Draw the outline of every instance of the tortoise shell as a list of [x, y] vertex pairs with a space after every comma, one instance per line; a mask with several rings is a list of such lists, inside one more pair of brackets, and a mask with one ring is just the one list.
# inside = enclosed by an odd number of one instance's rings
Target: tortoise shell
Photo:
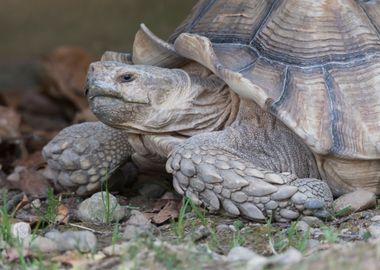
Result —
[[380, 159], [380, 1], [376, 0], [363, 1], [349, 0], [203, 0], [196, 5], [189, 16], [170, 38], [174, 50], [182, 56], [196, 61], [207, 67], [224, 80], [233, 90], [243, 97], [252, 99], [264, 109], [275, 115], [305, 141], [315, 153], [351, 159]]

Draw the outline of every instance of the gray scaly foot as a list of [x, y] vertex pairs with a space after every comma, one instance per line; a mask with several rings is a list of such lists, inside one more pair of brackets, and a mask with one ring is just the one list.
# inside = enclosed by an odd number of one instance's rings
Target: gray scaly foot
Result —
[[74, 125], [63, 130], [50, 142], [43, 148], [43, 155], [48, 164], [48, 166], [54, 177], [54, 180], [59, 186], [69, 190], [74, 190], [80, 195], [92, 192], [100, 188], [101, 182], [105, 180], [113, 171], [124, 163], [130, 157], [132, 150], [128, 142], [128, 138], [125, 131], [114, 129], [99, 122], [93, 122]]
[[320, 180], [308, 178], [300, 179], [289, 173], [275, 173], [258, 167], [250, 162], [222, 149], [207, 145], [197, 146], [193, 144], [184, 144], [176, 149], [169, 157], [166, 168], [168, 172], [173, 174], [173, 186], [180, 194], [188, 196], [194, 203], [203, 204], [211, 210], [218, 210], [222, 208], [231, 215], [241, 215], [249, 219], [257, 221], [264, 221], [267, 217], [272, 216], [274, 220], [281, 222], [297, 219], [301, 214], [322, 216], [326, 215], [326, 209], [332, 201], [332, 195], [327, 184]]

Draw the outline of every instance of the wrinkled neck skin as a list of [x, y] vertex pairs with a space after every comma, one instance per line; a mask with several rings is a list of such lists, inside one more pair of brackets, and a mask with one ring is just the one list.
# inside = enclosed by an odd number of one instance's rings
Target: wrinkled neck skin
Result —
[[[132, 124], [133, 128], [142, 131], [140, 135], [131, 135], [130, 143], [140, 149], [140, 153], [148, 151], [151, 153], [159, 153], [159, 157], [167, 157], [174, 146], [191, 136], [202, 133], [221, 130], [230, 125], [235, 121], [238, 113], [240, 100], [237, 94], [230, 90], [228, 86], [221, 80], [210, 72], [199, 72], [198, 66], [195, 73], [191, 70], [187, 73], [190, 79], [189, 89], [183, 88], [178, 90], [176, 94], [171, 97], [161, 109], [153, 114], [146, 117], [146, 121], [140, 127]], [[194, 68], [193, 65], [190, 69]]]
[[165, 101], [164, 105], [154, 110], [151, 114], [147, 115], [144, 122], [140, 124], [136, 123], [129, 123], [130, 127], [138, 131], [143, 134], [161, 134], [180, 135], [188, 137], [201, 133], [219, 130], [230, 124], [236, 116], [237, 112], [233, 109], [238, 105], [238, 99], [235, 94], [232, 94], [223, 82], [214, 76], [205, 79], [190, 75], [190, 79], [191, 83], [188, 88], [179, 89]]

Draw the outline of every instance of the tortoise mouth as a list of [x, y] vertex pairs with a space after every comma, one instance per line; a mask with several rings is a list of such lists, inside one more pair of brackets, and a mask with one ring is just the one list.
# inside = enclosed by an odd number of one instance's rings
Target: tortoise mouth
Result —
[[99, 120], [108, 125], [113, 126], [117, 126], [131, 120], [135, 118], [135, 114], [140, 110], [139, 106], [148, 106], [144, 104], [126, 101], [120, 97], [116, 96], [108, 95], [96, 95], [89, 98], [89, 104], [92, 111], [96, 115]]

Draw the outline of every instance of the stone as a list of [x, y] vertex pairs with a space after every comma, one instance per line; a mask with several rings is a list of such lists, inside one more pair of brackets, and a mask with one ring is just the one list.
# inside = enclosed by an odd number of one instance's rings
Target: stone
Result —
[[132, 210], [131, 213], [130, 217], [126, 223], [129, 225], [136, 225], [138, 226], [143, 225], [147, 225], [151, 223], [150, 220], [148, 220], [142, 212], [136, 210]]
[[376, 206], [376, 195], [373, 193], [368, 191], [362, 190], [358, 190], [353, 192], [345, 194], [340, 197], [333, 202], [333, 207], [336, 213], [337, 212], [344, 212], [339, 214], [343, 215], [347, 215], [350, 214], [354, 212], [361, 211], [372, 208]]
[[379, 223], [375, 223], [371, 225], [367, 228], [367, 229], [369, 233], [370, 233], [373, 238], [380, 238], [380, 225]]
[[53, 241], [58, 245], [58, 249], [61, 251], [73, 250], [77, 250], [81, 252], [88, 252], [96, 250], [97, 240], [95, 234], [89, 231], [67, 231], [62, 233], [57, 231], [51, 231], [47, 233], [46, 232], [45, 237]]
[[377, 216], [374, 216], [370, 219], [371, 221], [376, 223], [380, 223], [380, 215], [375, 215]]
[[200, 225], [195, 229], [191, 235], [191, 239], [195, 242], [205, 238], [209, 236], [210, 235], [210, 231], [206, 226], [202, 225]]
[[123, 239], [127, 240], [131, 240], [136, 238], [142, 235], [148, 235], [150, 234], [153, 227], [153, 226], [150, 221], [144, 215], [144, 214], [139, 211], [135, 210], [130, 211], [132, 212], [130, 217], [126, 223], [127, 225], [124, 230], [123, 235]]
[[308, 234], [306, 233], [310, 232], [310, 226], [305, 222], [301, 220], [302, 221], [298, 221], [296, 225], [296, 230], [301, 233], [304, 234]]
[[314, 239], [311, 239], [307, 241], [306, 248], [307, 250], [311, 250], [316, 249], [320, 246], [320, 242], [319, 241]]
[[324, 225], [323, 221], [316, 217], [312, 216], [304, 216], [301, 218], [301, 222], [302, 221], [308, 224], [310, 227], [317, 228], [324, 226]]
[[287, 265], [297, 263], [301, 261], [303, 257], [300, 251], [296, 250], [296, 249], [291, 247], [283, 253], [278, 255], [276, 255], [270, 258], [269, 261], [272, 263], [270, 264], [281, 265]]
[[31, 207], [35, 209], [39, 209], [41, 206], [42, 205], [40, 199], [36, 199], [31, 202]]
[[23, 240], [30, 236], [31, 236], [31, 227], [29, 223], [23, 222], [18, 222], [11, 225], [11, 233], [12, 237], [21, 241], [25, 241]]
[[83, 201], [79, 206], [78, 211], [78, 218], [84, 222], [99, 223], [107, 223], [107, 215], [109, 215], [109, 222], [122, 220], [126, 215], [126, 209], [120, 206], [117, 201], [116, 197], [109, 193], [109, 210], [107, 210], [106, 201], [107, 196], [106, 192], [99, 192], [94, 194], [89, 198]]
[[240, 261], [248, 261], [254, 258], [261, 257], [262, 257], [251, 250], [247, 248], [239, 246], [238, 246], [231, 249], [227, 256], [227, 260], [231, 262]]
[[59, 250], [59, 248], [58, 244], [54, 241], [48, 238], [40, 236], [38, 236], [33, 239], [32, 238], [30, 242], [30, 246], [32, 249], [36, 249], [43, 253], [50, 253], [55, 252]]

